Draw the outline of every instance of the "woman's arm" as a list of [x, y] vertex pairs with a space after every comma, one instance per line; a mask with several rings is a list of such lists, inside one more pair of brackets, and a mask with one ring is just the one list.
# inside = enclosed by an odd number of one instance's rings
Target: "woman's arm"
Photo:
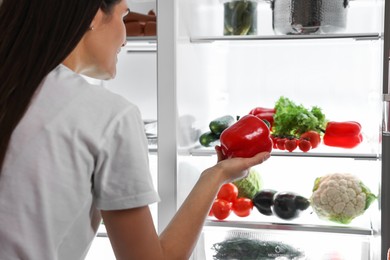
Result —
[[157, 260], [161, 259], [174, 260], [185, 260], [189, 258], [195, 246], [210, 208], [221, 185], [245, 176], [248, 168], [261, 163], [269, 158], [269, 153], [261, 153], [252, 158], [238, 158], [223, 160], [218, 146], [217, 151], [219, 162], [214, 166], [204, 171], [188, 196], [170, 223], [158, 238], [148, 207], [114, 211], [102, 211], [102, 216], [112, 245], [117, 259]]

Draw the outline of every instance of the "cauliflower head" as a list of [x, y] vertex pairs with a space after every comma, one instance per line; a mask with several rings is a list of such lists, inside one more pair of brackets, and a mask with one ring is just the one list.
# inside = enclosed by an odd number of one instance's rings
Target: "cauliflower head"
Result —
[[356, 217], [362, 215], [365, 211], [376, 198], [376, 196], [370, 192], [369, 188], [364, 185], [360, 179], [353, 175], [348, 173], [333, 173], [317, 178], [315, 182], [311, 199], [311, 205], [313, 209], [320, 218], [343, 224], [348, 224]]

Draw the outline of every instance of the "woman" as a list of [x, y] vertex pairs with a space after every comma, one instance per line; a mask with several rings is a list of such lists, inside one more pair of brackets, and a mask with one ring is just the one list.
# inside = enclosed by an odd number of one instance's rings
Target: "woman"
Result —
[[0, 219], [0, 259], [81, 259], [85, 256], [102, 217], [117, 259], [188, 259], [199, 235], [205, 218], [216, 194], [222, 184], [245, 176], [246, 169], [262, 162], [270, 156], [267, 152], [248, 159], [239, 158], [223, 160], [219, 147], [216, 147], [219, 163], [204, 171], [186, 200], [166, 229], [158, 237], [154, 227], [148, 204], [159, 201], [149, 174], [147, 145], [140, 113], [136, 107], [124, 99], [100, 87], [88, 84], [79, 74], [100, 79], [109, 79], [115, 76], [117, 54], [125, 43], [125, 28], [123, 20], [128, 13], [128, 7], [125, 0], [92, 0], [88, 1], [72, 0], [3, 0], [0, 10]]

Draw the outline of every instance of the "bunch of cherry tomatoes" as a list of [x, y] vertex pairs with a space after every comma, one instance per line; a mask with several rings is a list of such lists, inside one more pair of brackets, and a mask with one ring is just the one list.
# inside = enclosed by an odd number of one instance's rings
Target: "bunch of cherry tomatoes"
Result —
[[209, 216], [213, 216], [220, 220], [226, 219], [232, 212], [236, 215], [240, 217], [244, 217], [249, 216], [253, 208], [253, 203], [251, 199], [243, 197], [238, 197], [238, 188], [232, 183], [227, 183], [221, 187], [213, 204], [210, 211]]

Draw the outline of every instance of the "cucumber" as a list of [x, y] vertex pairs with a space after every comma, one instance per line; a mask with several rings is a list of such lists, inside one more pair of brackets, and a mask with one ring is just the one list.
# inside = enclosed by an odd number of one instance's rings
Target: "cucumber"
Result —
[[213, 143], [219, 140], [219, 135], [217, 135], [210, 131], [204, 133], [199, 137], [199, 141], [202, 146], [208, 147], [212, 146]]
[[210, 131], [216, 135], [218, 135], [218, 136], [227, 128], [232, 125], [235, 121], [233, 117], [229, 115], [227, 115], [215, 119], [210, 122], [209, 125]]

